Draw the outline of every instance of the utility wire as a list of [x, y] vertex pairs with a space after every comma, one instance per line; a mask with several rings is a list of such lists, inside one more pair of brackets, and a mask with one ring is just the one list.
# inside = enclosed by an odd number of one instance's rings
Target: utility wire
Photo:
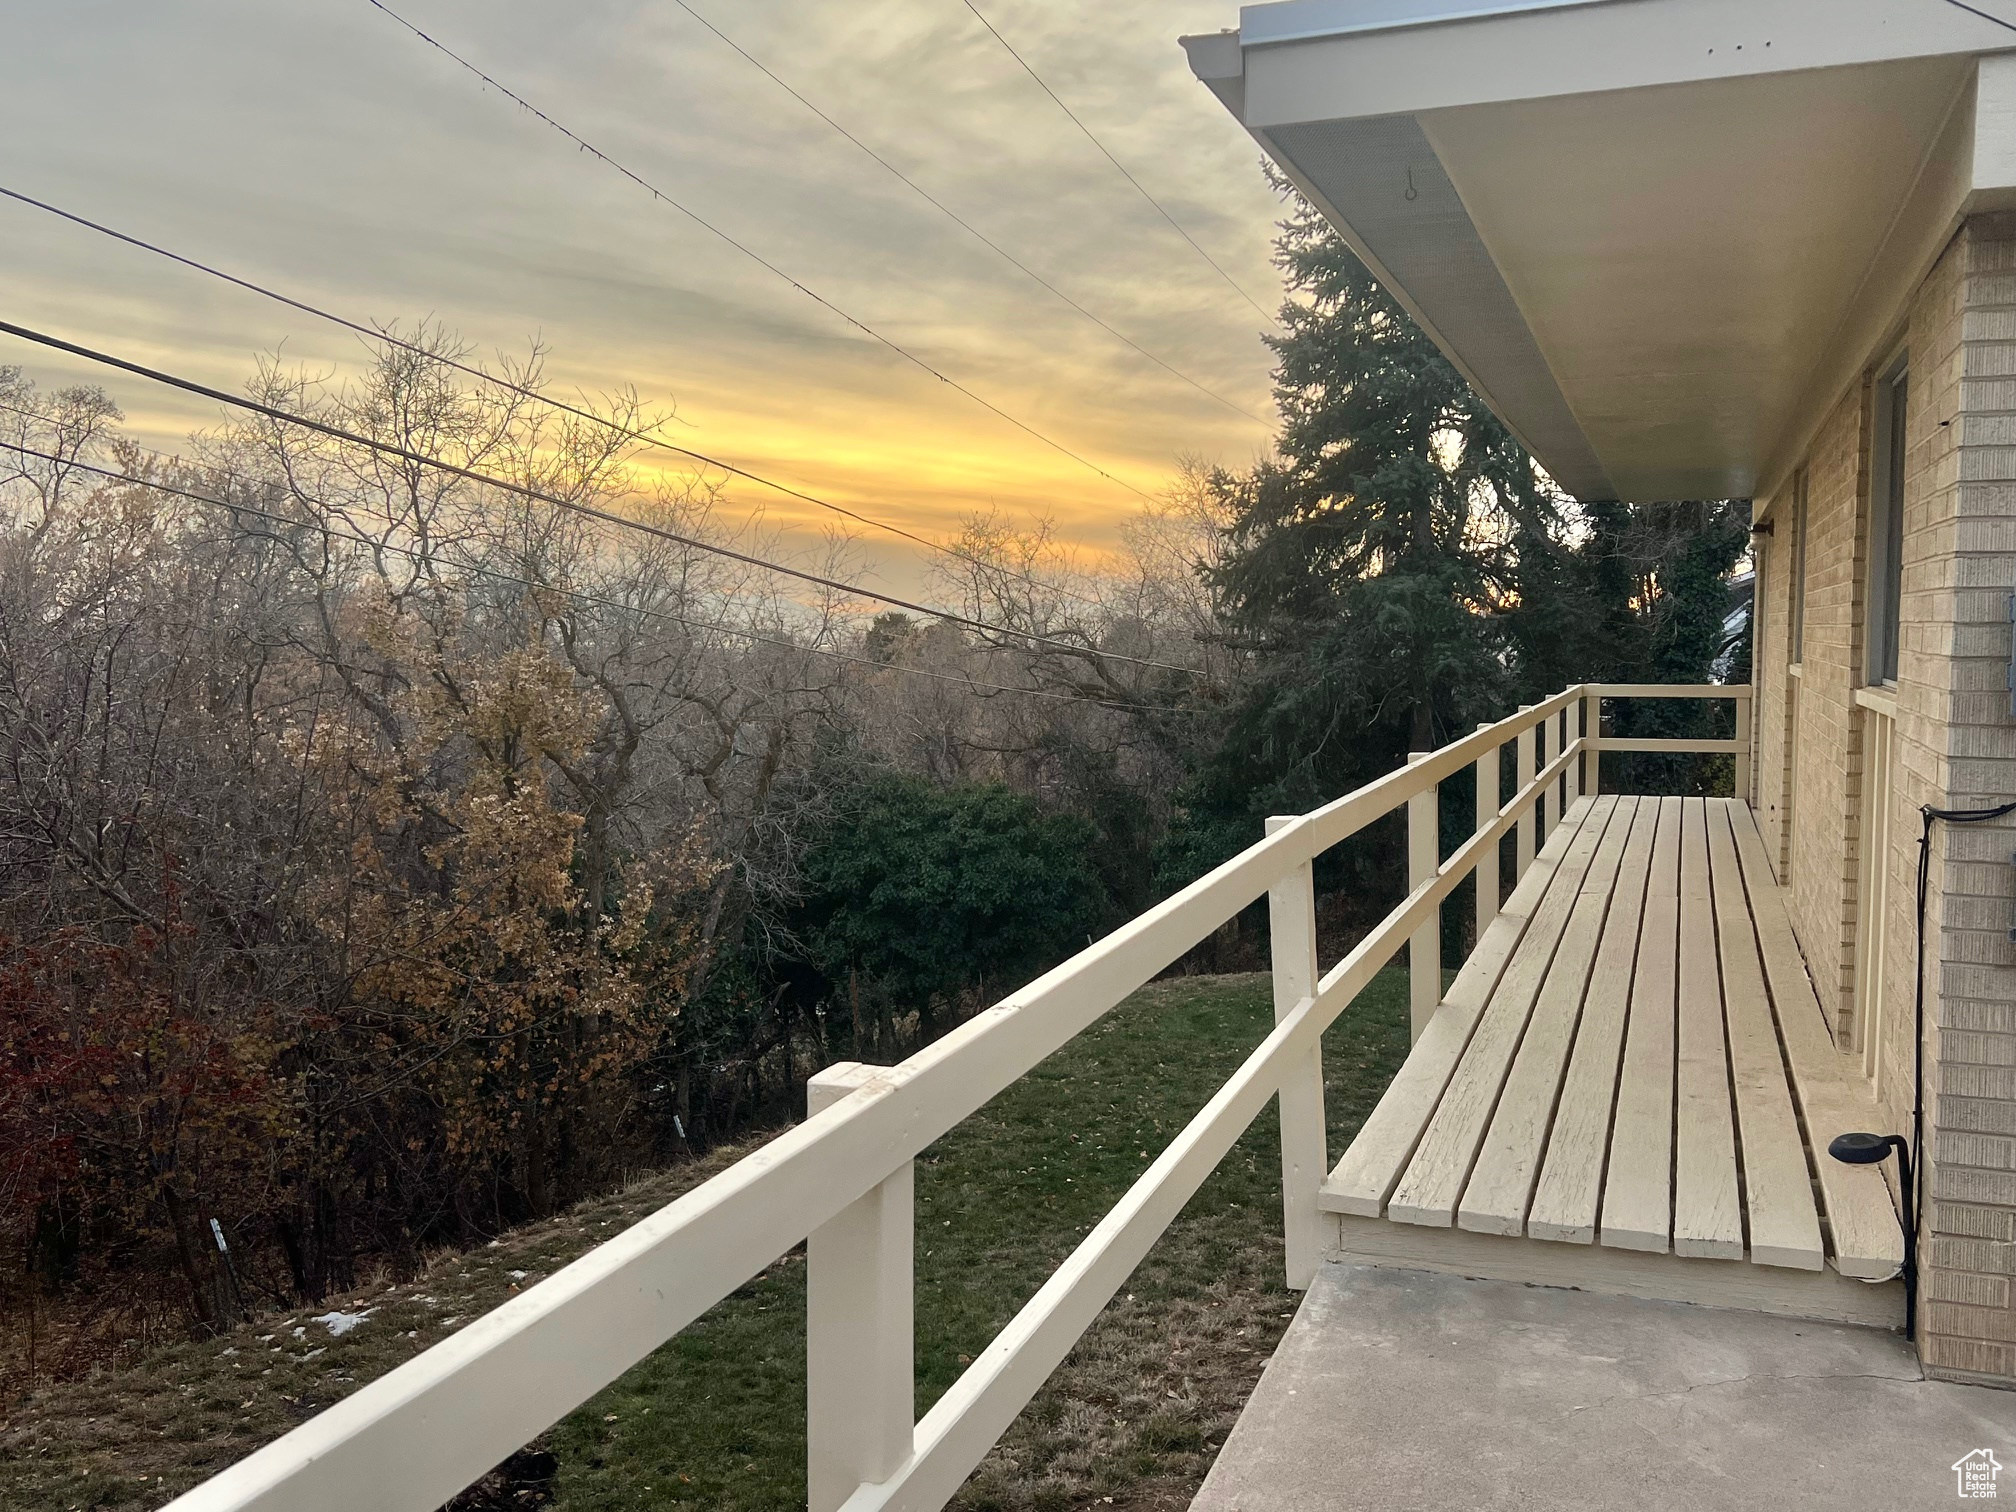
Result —
[[1041, 583], [1022, 573], [860, 512], [639, 429], [633, 428], [441, 353], [431, 351], [383, 329], [344, 317], [292, 296], [1, 184], [0, 195], [343, 328], [360, 336], [460, 372], [485, 383], [593, 423], [640, 444], [657, 447], [976, 566], [1008, 576], [1033, 587], [1047, 587], [1085, 603], [1094, 602], [1071, 589]]
[[1232, 289], [1271, 324], [1277, 319], [1253, 298], [1197, 241], [1113, 153], [1002, 34], [972, 0], [963, 0], [967, 7], [1001, 46], [1126, 180]]
[[977, 228], [803, 94], [685, 0], [673, 0], [689, 16], [912, 191], [1007, 263], [1091, 322], [1167, 372], [1232, 411], [1263, 426], [1271, 423], [1187, 374], [1132, 339], [1037, 272]]
[[796, 568], [657, 526], [360, 434], [332, 424], [208, 386], [9, 322], [0, 321], [0, 332], [284, 423], [290, 424], [420, 466], [428, 467], [589, 518], [823, 587], [956, 624], [992, 636], [1004, 636], [1096, 661], [1102, 659], [1191, 676], [1194, 670], [1165, 662], [1105, 651], [1029, 631], [1020, 631]]
[[2008, 30], [2016, 31], [2016, 24], [1959, 0], [1947, 0], [1948, 3], [1963, 11]]
[[[892, 671], [951, 683], [965, 688], [1100, 706], [1140, 714], [1176, 713], [1184, 711], [1132, 704], [1094, 696], [1012, 686], [896, 663], [886, 663], [820, 646], [781, 639], [719, 621], [699, 621], [669, 610], [630, 604], [577, 589], [517, 576], [478, 563], [456, 563], [456, 570], [475, 573], [534, 592], [557, 593], [583, 603], [668, 621], [696, 630], [721, 633], [779, 649], [822, 656], [879, 671]], [[425, 567], [439, 562], [421, 551], [330, 526], [327, 520], [305, 521], [160, 481], [45, 452], [12, 441], [0, 440], [0, 449], [115, 482], [144, 488], [294, 529], [308, 528], [326, 537], [350, 541], [374, 551], [387, 551]], [[0, 403], [0, 408], [24, 416], [32, 413]], [[169, 460], [161, 452], [135, 448], [158, 459]]]
[[881, 345], [1040, 442], [1109, 481], [1153, 503], [1153, 496], [1028, 424], [827, 299], [740, 240], [697, 213], [597, 147], [378, 0], [366, 2], [574, 144], [579, 149], [644, 189], [655, 199], [667, 205]]

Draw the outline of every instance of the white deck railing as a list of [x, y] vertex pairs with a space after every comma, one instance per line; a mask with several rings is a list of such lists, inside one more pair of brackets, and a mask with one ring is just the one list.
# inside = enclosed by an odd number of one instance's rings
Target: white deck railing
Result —
[[[1325, 1247], [1317, 1191], [1327, 1171], [1320, 1034], [1409, 941], [1415, 1034], [1440, 998], [1440, 905], [1476, 869], [1479, 934], [1497, 910], [1499, 842], [1515, 830], [1520, 873], [1536, 853], [1536, 827], [1552, 829], [1601, 750], [1734, 753], [1737, 795], [1748, 797], [1749, 687], [1578, 685], [1409, 764], [1308, 815], [1270, 820], [1262, 841], [895, 1067], [833, 1066], [812, 1079], [807, 1120], [627, 1231], [172, 1503], [170, 1512], [430, 1512], [605, 1386], [804, 1239], [808, 1246], [808, 1481], [811, 1512], [937, 1512], [1032, 1397], [1271, 1096], [1279, 1095], [1288, 1284], [1306, 1287]], [[911, 1161], [923, 1150], [1264, 894], [1270, 899], [1276, 1027], [922, 1420], [913, 1422]], [[1318, 856], [1404, 804], [1409, 812], [1410, 895], [1342, 960], [1318, 973], [1312, 866]], [[1722, 741], [1619, 740], [1599, 734], [1603, 697], [1736, 699], [1737, 739]], [[1437, 785], [1475, 763], [1479, 796], [1477, 828], [1446, 860], [1438, 860]], [[1500, 750], [1515, 744], [1517, 792], [1498, 808]]]

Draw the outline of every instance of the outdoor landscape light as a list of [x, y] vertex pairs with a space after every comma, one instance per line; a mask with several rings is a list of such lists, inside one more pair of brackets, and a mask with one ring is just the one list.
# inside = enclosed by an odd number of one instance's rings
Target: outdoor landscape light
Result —
[[1847, 1164], [1880, 1164], [1894, 1146], [1902, 1156], [1901, 1165], [1908, 1183], [1909, 1158], [1908, 1147], [1902, 1136], [1855, 1132], [1839, 1135], [1830, 1143], [1828, 1151], [1832, 1158]]
[[1905, 1284], [1906, 1339], [1915, 1339], [1915, 1296], [1916, 1292], [1915, 1217], [1912, 1163], [1909, 1143], [1902, 1136], [1850, 1131], [1837, 1136], [1828, 1145], [1828, 1155], [1840, 1162], [1857, 1165], [1876, 1165], [1887, 1159], [1893, 1148], [1898, 1154], [1904, 1255], [1899, 1273]]

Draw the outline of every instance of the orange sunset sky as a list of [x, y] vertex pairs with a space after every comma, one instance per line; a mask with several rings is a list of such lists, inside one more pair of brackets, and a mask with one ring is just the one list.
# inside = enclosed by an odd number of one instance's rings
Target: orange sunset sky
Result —
[[[543, 338], [560, 391], [630, 384], [684, 416], [677, 438], [701, 450], [942, 539], [977, 509], [1054, 516], [1065, 538], [1097, 552], [1139, 500], [922, 373], [568, 143], [361, 1], [195, 0], [169, 7], [129, 0], [70, 0], [14, 14], [0, 72], [10, 129], [0, 136], [0, 182], [363, 320], [435, 316], [487, 350]], [[1179, 451], [1241, 466], [1265, 449], [1271, 430], [1148, 362], [1002, 261], [827, 126], [670, 0], [387, 0], [404, 15], [823, 295], [1000, 406], [1142, 490], [1163, 488]], [[897, 166], [1077, 301], [1232, 404], [1272, 422], [1263, 321], [1128, 185], [958, 0], [689, 0], [697, 11]], [[1281, 207], [1260, 178], [1257, 148], [1189, 75], [1176, 37], [1236, 23], [1232, 0], [979, 0], [981, 9], [1247, 292], [1271, 311], [1281, 298], [1268, 242]], [[359, 363], [353, 336], [10, 203], [0, 203], [6, 318], [235, 389], [263, 349], [336, 371]], [[145, 443], [171, 450], [216, 415], [210, 406], [119, 376], [99, 374]], [[808, 550], [830, 516], [741, 483], [730, 497]], [[867, 536], [854, 553], [864, 581], [913, 590], [921, 580], [915, 547]], [[0, 357], [45, 382], [75, 381], [87, 371], [6, 339]]]

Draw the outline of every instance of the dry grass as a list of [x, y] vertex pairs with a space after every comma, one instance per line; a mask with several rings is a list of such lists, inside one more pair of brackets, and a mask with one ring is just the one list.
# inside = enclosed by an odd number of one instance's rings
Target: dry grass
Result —
[[[1174, 980], [1147, 988], [934, 1147], [918, 1165], [918, 1407], [933, 1402], [1262, 1036], [1271, 1017], [1265, 976]], [[304, 1312], [269, 1318], [225, 1338], [159, 1349], [135, 1367], [40, 1392], [0, 1427], [0, 1505], [16, 1512], [151, 1508], [353, 1390], [747, 1152], [744, 1145], [516, 1233], [474, 1254], [441, 1256], [412, 1284], [371, 1286], [313, 1313], [370, 1311], [366, 1321], [339, 1338]], [[1283, 1330], [1295, 1299], [1281, 1287], [1277, 1148], [1271, 1111], [1258, 1120], [958, 1496], [963, 1512], [1063, 1512], [1067, 1509], [1178, 1509], [1186, 1506]], [[551, 1431], [532, 1454], [466, 1504], [487, 1508], [554, 1503], [570, 1512], [639, 1507], [774, 1512], [803, 1507], [803, 1263], [784, 1257]], [[1333, 1142], [1357, 1127], [1405, 1051], [1405, 980], [1389, 972], [1329, 1034], [1326, 1059]]]
[[[376, 1283], [327, 1303], [261, 1318], [224, 1336], [160, 1346], [134, 1366], [109, 1369], [32, 1394], [0, 1422], [0, 1506], [11, 1512], [153, 1508], [388, 1371], [747, 1153], [761, 1138], [716, 1151], [700, 1162], [633, 1182], [620, 1194], [583, 1205], [561, 1218], [526, 1227], [476, 1252], [437, 1255], [415, 1280], [404, 1284]], [[367, 1311], [366, 1323], [335, 1337], [317, 1316]]]

